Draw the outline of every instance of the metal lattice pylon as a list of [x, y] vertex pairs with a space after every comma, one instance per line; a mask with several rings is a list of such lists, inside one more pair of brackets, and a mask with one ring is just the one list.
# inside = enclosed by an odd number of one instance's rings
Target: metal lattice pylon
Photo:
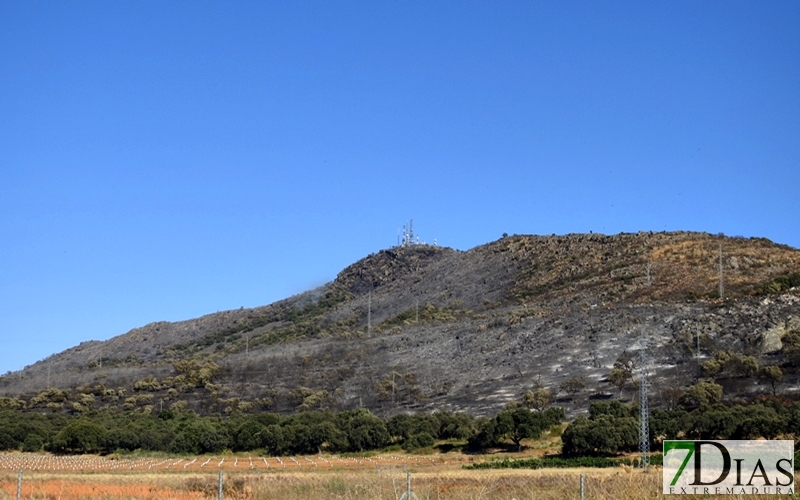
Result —
[[649, 440], [649, 413], [647, 397], [648, 384], [647, 373], [647, 340], [645, 334], [645, 329], [643, 329], [641, 335], [640, 362], [640, 389], [639, 393], [640, 415], [640, 428], [639, 449], [641, 456], [640, 466], [644, 468], [648, 466], [650, 447]]
[[418, 496], [411, 490], [411, 473], [407, 471], [407, 491], [401, 496], [399, 500], [419, 500]]

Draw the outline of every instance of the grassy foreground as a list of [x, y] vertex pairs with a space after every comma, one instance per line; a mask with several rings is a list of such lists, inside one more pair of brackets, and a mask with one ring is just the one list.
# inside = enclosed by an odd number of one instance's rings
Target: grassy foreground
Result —
[[[585, 498], [596, 500], [656, 499], [665, 497], [661, 493], [661, 470], [654, 467], [645, 472], [627, 467], [611, 469], [523, 470], [466, 470], [450, 467], [412, 471], [412, 489], [420, 500], [442, 499], [451, 500], [550, 500], [579, 499], [579, 474], [585, 474]], [[25, 472], [21, 498], [56, 500], [110, 500], [157, 499], [196, 500], [217, 498], [217, 476], [212, 473], [204, 474], [176, 472], [138, 473], [69, 473]], [[374, 500], [397, 500], [406, 490], [406, 472], [399, 469], [353, 470], [290, 471], [225, 473], [224, 498], [242, 500], [272, 499], [297, 500], [315, 499]], [[14, 499], [16, 495], [17, 475], [4, 471], [0, 476], [0, 499]], [[783, 496], [762, 496], [758, 498], [790, 498]]]

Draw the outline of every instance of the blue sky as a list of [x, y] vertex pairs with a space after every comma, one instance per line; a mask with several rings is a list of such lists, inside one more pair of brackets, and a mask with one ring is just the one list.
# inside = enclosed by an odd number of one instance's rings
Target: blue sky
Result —
[[396, 243], [398, 230], [409, 217], [424, 240], [465, 250], [509, 234], [686, 230], [764, 237], [800, 248], [800, 2], [779, 2], [379, 2], [23, 2], [0, 0], [0, 372], [15, 370], [87, 339], [106, 339], [153, 321], [187, 319], [219, 310], [263, 305], [327, 282], [351, 262]]

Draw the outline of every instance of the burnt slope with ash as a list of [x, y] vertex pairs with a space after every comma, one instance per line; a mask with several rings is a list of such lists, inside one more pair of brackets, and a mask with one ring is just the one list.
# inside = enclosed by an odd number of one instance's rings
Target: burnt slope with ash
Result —
[[[151, 411], [156, 400], [161, 405], [186, 405], [202, 412], [274, 410], [283, 412], [311, 408], [347, 409], [363, 405], [382, 412], [443, 408], [490, 414], [534, 386], [542, 385], [556, 392], [569, 380], [580, 380], [586, 387], [576, 394], [560, 393], [563, 403], [576, 410], [585, 398], [631, 397], [631, 387], [613, 387], [606, 378], [614, 363], [636, 351], [642, 329], [650, 336], [654, 398], [667, 388], [681, 389], [703, 375], [700, 364], [722, 349], [754, 356], [764, 364], [788, 364], [781, 338], [800, 327], [798, 293], [792, 287], [800, 267], [800, 251], [762, 239], [731, 238], [700, 233], [642, 233], [614, 235], [512, 236], [465, 251], [424, 245], [394, 248], [377, 252], [343, 269], [334, 281], [317, 289], [259, 308], [220, 312], [189, 321], [154, 323], [103, 342], [89, 341], [0, 379], [1, 393], [32, 399], [49, 385], [72, 390], [67, 397], [45, 396], [29, 407], [83, 411], [70, 405], [86, 392], [97, 394], [91, 407], [106, 406], [124, 411]], [[752, 394], [765, 390], [757, 378], [729, 377], [722, 379], [730, 396]], [[788, 366], [784, 393], [797, 377]], [[724, 299], [718, 297], [721, 253]]]

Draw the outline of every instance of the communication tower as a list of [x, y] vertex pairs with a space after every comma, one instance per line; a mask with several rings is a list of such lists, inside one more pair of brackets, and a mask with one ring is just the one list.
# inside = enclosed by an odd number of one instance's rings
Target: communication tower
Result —
[[413, 219], [411, 219], [403, 226], [402, 233], [402, 237], [399, 246], [411, 246], [419, 243], [419, 237], [414, 235], [413, 224]]

